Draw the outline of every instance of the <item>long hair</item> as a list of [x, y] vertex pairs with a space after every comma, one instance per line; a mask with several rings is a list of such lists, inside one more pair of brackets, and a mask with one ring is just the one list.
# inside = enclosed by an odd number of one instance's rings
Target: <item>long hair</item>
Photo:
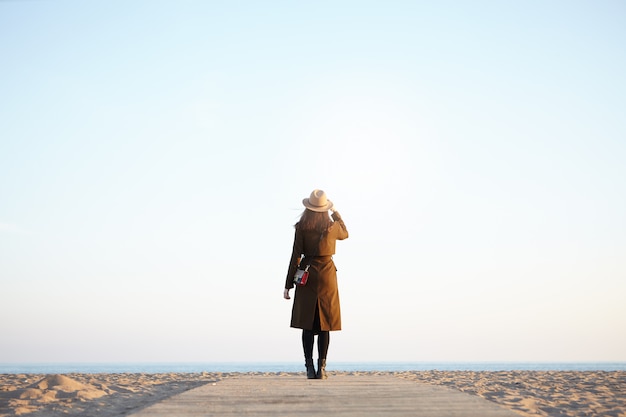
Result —
[[317, 212], [307, 209], [305, 209], [300, 218], [299, 222], [295, 224], [295, 228], [304, 231], [316, 231], [320, 233], [325, 231], [331, 226], [332, 222], [327, 212]]

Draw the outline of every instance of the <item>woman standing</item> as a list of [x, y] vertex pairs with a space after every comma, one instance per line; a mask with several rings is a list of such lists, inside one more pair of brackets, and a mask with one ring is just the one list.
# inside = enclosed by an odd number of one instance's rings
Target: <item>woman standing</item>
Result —
[[[329, 343], [329, 331], [341, 330], [341, 319], [336, 270], [332, 257], [335, 252], [335, 242], [348, 238], [348, 232], [343, 221], [323, 190], [315, 190], [303, 202], [305, 209], [295, 227], [295, 235], [292, 254], [285, 284], [284, 299], [290, 299], [289, 290], [294, 287], [293, 277], [299, 264], [303, 266], [309, 265], [309, 273], [308, 280], [304, 286], [297, 285], [292, 310], [291, 327], [302, 329], [302, 341], [308, 379], [326, 379], [325, 365]], [[318, 368], [316, 373], [313, 362], [314, 335], [318, 335]], [[332, 221], [328, 214], [332, 210]]]

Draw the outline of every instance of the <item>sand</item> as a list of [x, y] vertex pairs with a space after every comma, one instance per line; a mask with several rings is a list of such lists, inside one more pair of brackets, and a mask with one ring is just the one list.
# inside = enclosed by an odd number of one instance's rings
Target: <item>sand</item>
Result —
[[196, 373], [138, 374], [76, 374], [54, 375], [22, 374], [0, 374], [0, 417], [25, 415], [29, 417], [82, 416], [101, 416], [105, 417], [124, 416], [176, 394], [222, 378], [222, 374]]
[[[232, 373], [169, 373], [165, 374], [72, 374], [58, 375], [8, 374], [0, 375], [0, 417], [23, 415], [28, 417], [85, 416], [115, 417], [129, 415], [171, 396], [204, 384], [215, 382], [242, 374]], [[441, 385], [479, 396], [508, 408], [523, 416], [599, 416], [626, 417], [626, 372], [563, 372], [515, 371], [497, 372], [432, 371], [408, 371], [404, 372], [360, 372], [356, 374], [388, 374], [419, 383]], [[329, 372], [329, 377], [339, 374], [354, 374], [356, 372]], [[264, 373], [248, 373], [245, 375], [276, 375]]]
[[591, 371], [587, 372], [561, 371], [528, 371], [482, 372], [457, 371], [453, 372], [433, 371], [409, 372], [396, 373], [401, 377], [416, 381], [445, 386], [482, 397], [512, 410], [523, 416], [601, 416], [626, 417], [626, 372], [622, 371], [607, 372]]

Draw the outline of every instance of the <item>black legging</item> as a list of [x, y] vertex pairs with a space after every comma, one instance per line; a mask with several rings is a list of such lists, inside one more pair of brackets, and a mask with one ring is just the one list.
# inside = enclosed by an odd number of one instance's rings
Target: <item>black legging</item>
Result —
[[312, 358], [314, 342], [314, 335], [318, 334], [318, 359], [326, 359], [329, 346], [330, 336], [329, 331], [321, 331], [321, 328], [319, 314], [319, 307], [316, 308], [313, 326], [313, 330], [303, 330], [302, 336], [302, 340], [305, 358]]
[[329, 339], [330, 331], [322, 331], [316, 332], [312, 330], [303, 330], [302, 336], [302, 340], [305, 358], [312, 358], [313, 354], [314, 340], [314, 336], [317, 332], [318, 340], [318, 359], [326, 359], [329, 345]]

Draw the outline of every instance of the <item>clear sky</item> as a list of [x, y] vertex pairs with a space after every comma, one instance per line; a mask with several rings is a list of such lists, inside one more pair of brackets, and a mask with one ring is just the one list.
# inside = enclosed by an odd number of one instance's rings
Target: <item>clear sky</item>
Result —
[[0, 2], [0, 362], [225, 361], [302, 361], [299, 330], [289, 328], [291, 303], [281, 297], [301, 201], [315, 188], [325, 189], [345, 219], [351, 237], [336, 246], [344, 331], [332, 333], [329, 361], [626, 361], [626, 4], [622, 1], [208, 1], [12, 1]]

